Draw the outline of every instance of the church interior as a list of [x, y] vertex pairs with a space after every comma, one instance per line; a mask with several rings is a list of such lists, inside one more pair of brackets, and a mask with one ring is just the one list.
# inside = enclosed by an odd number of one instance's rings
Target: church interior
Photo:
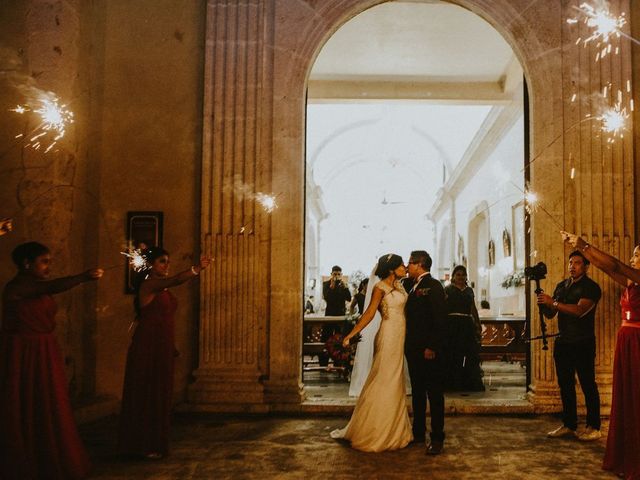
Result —
[[[515, 444], [526, 453], [529, 471], [517, 477], [517, 458], [502, 444], [503, 459], [479, 449], [451, 474], [445, 454], [433, 468], [433, 478], [477, 478], [478, 467], [493, 478], [542, 478], [565, 470], [565, 478], [598, 478], [604, 443], [582, 444], [571, 454], [595, 465], [593, 476], [563, 464], [551, 444], [541, 449], [560, 463], [538, 465], [531, 424], [544, 431], [563, 408], [553, 356], [557, 321], [541, 322], [534, 282], [524, 271], [544, 261], [547, 271], [540, 284], [548, 294], [566, 276], [570, 249], [559, 232], [568, 231], [627, 264], [639, 239], [640, 162], [634, 162], [640, 122], [633, 104], [640, 86], [640, 4], [627, 0], [233, 0], [152, 1], [6, 0], [0, 3], [0, 206], [0, 281], [4, 286], [17, 276], [11, 252], [26, 241], [43, 243], [50, 251], [52, 279], [101, 268], [100, 278], [56, 295], [55, 333], [74, 418], [97, 466], [98, 478], [153, 478], [157, 463], [134, 465], [130, 473], [111, 448], [122, 403], [128, 352], [136, 328], [137, 255], [154, 244], [166, 250], [172, 275], [185, 271], [183, 284], [170, 289], [175, 299], [171, 403], [175, 418], [172, 455], [165, 460], [164, 478], [254, 478], [259, 472], [246, 466], [264, 462], [264, 478], [294, 478], [314, 467], [320, 476], [332, 474], [323, 451], [345, 472], [359, 461], [363, 469], [336, 478], [393, 478], [387, 464], [405, 461], [398, 451], [362, 456], [331, 440], [328, 433], [352, 413], [358, 398], [348, 393], [353, 358], [326, 361], [329, 328], [354, 324], [364, 311], [354, 297], [381, 255], [397, 252], [407, 264], [413, 250], [427, 250], [433, 259], [431, 275], [445, 286], [452, 284], [454, 268], [464, 265], [478, 314], [478, 344], [484, 372], [482, 391], [445, 393], [445, 407], [454, 435], [449, 451], [464, 449], [454, 431], [464, 429], [467, 415], [474, 422], [469, 434], [480, 444], [487, 428], [520, 429]], [[595, 310], [595, 369], [605, 433], [612, 402], [614, 359], [624, 287], [592, 265], [587, 273], [603, 292]], [[350, 294], [340, 315], [329, 314], [322, 290], [338, 264]], [[608, 36], [599, 32], [594, 13], [603, 10], [615, 21]], [[211, 465], [195, 467], [195, 452], [211, 459]], [[586, 406], [578, 388], [578, 412], [584, 416]], [[404, 475], [430, 474], [420, 466]]]

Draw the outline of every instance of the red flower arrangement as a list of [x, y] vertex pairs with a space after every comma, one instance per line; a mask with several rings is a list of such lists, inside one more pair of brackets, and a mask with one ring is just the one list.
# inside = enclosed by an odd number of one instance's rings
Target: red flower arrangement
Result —
[[345, 348], [342, 343], [345, 336], [341, 333], [335, 333], [326, 341], [325, 348], [328, 354], [336, 366], [346, 367], [350, 371], [353, 365], [357, 344], [360, 340], [360, 333], [351, 339], [350, 344]]

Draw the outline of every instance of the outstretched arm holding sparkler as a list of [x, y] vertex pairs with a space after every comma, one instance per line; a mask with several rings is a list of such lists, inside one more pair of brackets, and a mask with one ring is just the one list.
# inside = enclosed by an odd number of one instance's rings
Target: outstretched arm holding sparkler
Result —
[[209, 258], [203, 256], [198, 264], [192, 266], [188, 269], [181, 272], [173, 276], [165, 278], [150, 276], [146, 281], [146, 286], [145, 290], [155, 293], [157, 293], [167, 288], [177, 286], [193, 279], [200, 274], [200, 272], [209, 266], [211, 262]]
[[[565, 242], [575, 248], [579, 249], [588, 260], [618, 283], [626, 287], [629, 283], [640, 283], [640, 270], [633, 268], [630, 266], [590, 244], [579, 236], [565, 231], [560, 231]], [[632, 261], [640, 253], [636, 247]]]
[[137, 303], [136, 308], [138, 309], [150, 303], [156, 295], [166, 289], [174, 287], [193, 279], [199, 275], [201, 271], [208, 267], [212, 260], [205, 256], [201, 257], [200, 262], [181, 272], [173, 276], [169, 276], [169, 256], [167, 252], [157, 247], [153, 247], [147, 251], [146, 257], [147, 257], [148, 270], [143, 271], [140, 275], [144, 275], [144, 278], [140, 284], [136, 298]]
[[97, 280], [102, 277], [103, 270], [99, 268], [91, 269], [76, 275], [59, 278], [52, 280], [48, 280], [50, 275], [51, 253], [47, 247], [37, 242], [29, 242], [17, 246], [11, 256], [18, 269], [18, 273], [6, 286], [4, 295], [7, 300], [14, 301], [29, 298], [33, 298], [43, 295], [50, 295], [60, 293], [68, 290], [87, 281]]

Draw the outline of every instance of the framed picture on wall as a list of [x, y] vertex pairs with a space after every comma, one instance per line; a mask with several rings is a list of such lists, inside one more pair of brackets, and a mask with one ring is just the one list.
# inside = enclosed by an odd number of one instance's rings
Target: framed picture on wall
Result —
[[519, 271], [524, 269], [526, 263], [525, 240], [525, 218], [524, 199], [512, 206], [512, 253], [514, 261], [514, 271]]
[[[127, 244], [129, 249], [138, 249], [143, 251], [153, 246], [158, 246], [162, 247], [163, 241], [163, 212], [157, 211], [132, 211], [127, 213]], [[136, 273], [126, 257], [125, 286], [125, 293], [131, 294], [134, 293], [133, 280]]]

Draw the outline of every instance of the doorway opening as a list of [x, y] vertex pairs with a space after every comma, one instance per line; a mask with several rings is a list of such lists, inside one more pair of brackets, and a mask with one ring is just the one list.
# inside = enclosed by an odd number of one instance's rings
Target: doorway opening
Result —
[[353, 300], [361, 281], [369, 277], [379, 255], [393, 252], [403, 256], [405, 263], [411, 250], [427, 250], [433, 258], [432, 274], [447, 285], [454, 265], [466, 265], [482, 324], [482, 352], [485, 392], [450, 392], [446, 398], [461, 410], [467, 405], [511, 404], [516, 410], [530, 407], [526, 400], [525, 287], [522, 273], [526, 257], [523, 207], [525, 136], [523, 71], [510, 46], [488, 22], [461, 7], [444, 2], [388, 2], [372, 8], [349, 20], [327, 41], [314, 64], [308, 83], [306, 154], [305, 274], [302, 351], [303, 379], [310, 403], [341, 406], [356, 403], [349, 393], [350, 362], [335, 342], [360, 314], [356, 301], [344, 301], [344, 315], [326, 315], [326, 286], [334, 266], [341, 266], [342, 280]]

